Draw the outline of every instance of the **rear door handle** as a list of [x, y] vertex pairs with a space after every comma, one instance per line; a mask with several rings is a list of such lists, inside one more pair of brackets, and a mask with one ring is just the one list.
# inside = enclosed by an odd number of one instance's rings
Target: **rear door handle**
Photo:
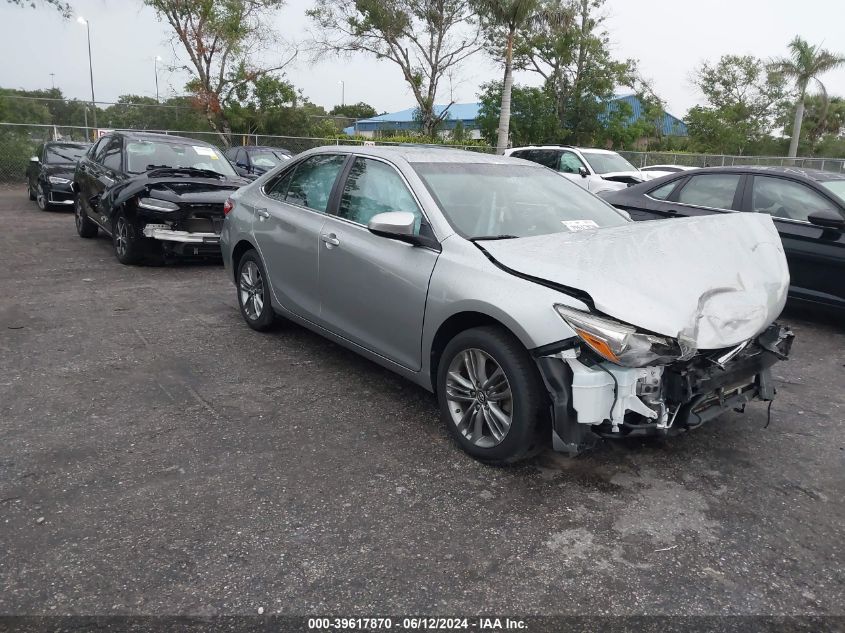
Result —
[[270, 213], [265, 209], [258, 209], [257, 212], [260, 221], [262, 221], [270, 218]]
[[337, 239], [336, 235], [332, 233], [333, 234], [324, 234], [319, 237], [327, 246], [327, 248], [330, 248], [341, 245], [339, 239]]

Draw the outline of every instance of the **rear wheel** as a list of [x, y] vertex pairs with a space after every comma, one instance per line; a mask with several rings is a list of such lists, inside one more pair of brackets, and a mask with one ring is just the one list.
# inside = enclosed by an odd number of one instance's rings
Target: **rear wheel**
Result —
[[132, 222], [127, 218], [122, 208], [117, 214], [113, 222], [113, 245], [115, 254], [117, 258], [122, 264], [129, 265], [134, 265], [140, 263], [143, 255], [143, 248], [142, 239], [137, 235], [136, 228]]
[[269, 283], [266, 276], [265, 270], [256, 250], [250, 250], [242, 256], [238, 264], [237, 283], [238, 301], [242, 316], [251, 329], [259, 331], [265, 331], [271, 328], [274, 324], [276, 317], [271, 304]]
[[437, 392], [441, 415], [450, 433], [466, 452], [479, 460], [496, 464], [512, 463], [533, 455], [543, 447], [542, 433], [548, 425], [548, 406], [537, 368], [527, 351], [517, 339], [505, 329], [498, 327], [481, 327], [464, 331], [451, 340], [446, 347], [440, 360], [437, 381]]
[[96, 224], [88, 218], [84, 210], [82, 201], [80, 196], [78, 194], [75, 201], [75, 223], [78, 234], [84, 238], [93, 238], [97, 236], [98, 232], [98, 228]]

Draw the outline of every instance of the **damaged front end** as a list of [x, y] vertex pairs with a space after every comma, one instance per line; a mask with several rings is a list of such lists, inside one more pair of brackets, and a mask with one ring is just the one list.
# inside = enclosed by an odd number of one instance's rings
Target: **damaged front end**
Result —
[[614, 438], [635, 435], [671, 434], [695, 428], [731, 409], [742, 411], [750, 400], [772, 401], [775, 394], [770, 368], [776, 361], [787, 359], [794, 336], [788, 327], [774, 323], [757, 336], [725, 349], [698, 351], [664, 337], [636, 332], [632, 339], [630, 332], [624, 350], [606, 338], [574, 326], [579, 337], [568, 341], [554, 349], [535, 350], [537, 363], [552, 400], [553, 442], [555, 450], [576, 454], [589, 447], [600, 437]]

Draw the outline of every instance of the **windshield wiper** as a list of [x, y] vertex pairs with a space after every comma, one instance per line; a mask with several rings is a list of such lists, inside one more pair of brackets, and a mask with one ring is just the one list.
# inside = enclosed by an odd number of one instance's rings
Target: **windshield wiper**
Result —
[[215, 171], [211, 170], [192, 167], [175, 167], [167, 165], [147, 165], [147, 172], [165, 171], [197, 173], [210, 176], [217, 178], [225, 178], [225, 175]]
[[483, 240], [496, 240], [513, 239], [517, 239], [520, 237], [516, 235], [506, 234], [502, 234], [498, 235], [492, 235], [480, 236], [469, 238], [472, 242]]

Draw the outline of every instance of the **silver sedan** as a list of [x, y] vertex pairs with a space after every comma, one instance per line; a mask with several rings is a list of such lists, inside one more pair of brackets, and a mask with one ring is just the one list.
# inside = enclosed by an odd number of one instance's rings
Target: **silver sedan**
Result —
[[789, 279], [781, 243], [769, 217], [741, 214], [639, 223], [547, 168], [519, 159], [446, 149], [363, 147], [323, 147], [302, 154], [235, 193], [227, 203], [221, 242], [224, 261], [246, 323], [255, 330], [266, 330], [281, 320], [295, 321], [437, 393], [443, 421], [465, 451], [486, 462], [509, 463], [530, 455], [551, 441], [556, 449], [576, 454], [602, 437], [674, 432], [693, 427], [752, 400], [773, 398], [770, 365], [787, 356], [792, 336], [788, 329], [773, 323], [784, 305]]

